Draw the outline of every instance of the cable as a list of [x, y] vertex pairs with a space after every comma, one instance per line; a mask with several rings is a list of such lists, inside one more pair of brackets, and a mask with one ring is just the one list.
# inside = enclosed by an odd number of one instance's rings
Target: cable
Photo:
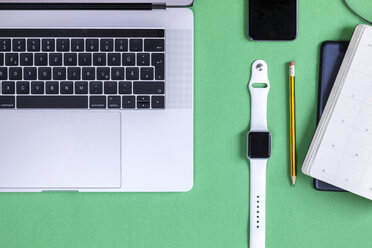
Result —
[[347, 1], [348, 0], [343, 0], [346, 5], [350, 10], [351, 11], [360, 18], [364, 21], [372, 25], [372, 22], [368, 20], [360, 15], [351, 7]]

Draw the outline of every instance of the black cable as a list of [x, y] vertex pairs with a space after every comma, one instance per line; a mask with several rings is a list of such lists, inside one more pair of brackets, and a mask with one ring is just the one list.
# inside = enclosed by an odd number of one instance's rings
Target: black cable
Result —
[[348, 0], [344, 0], [344, 2], [346, 5], [350, 10], [351, 11], [356, 15], [362, 19], [364, 21], [372, 25], [372, 22], [368, 20], [360, 15], [353, 9], [351, 7], [347, 1]]

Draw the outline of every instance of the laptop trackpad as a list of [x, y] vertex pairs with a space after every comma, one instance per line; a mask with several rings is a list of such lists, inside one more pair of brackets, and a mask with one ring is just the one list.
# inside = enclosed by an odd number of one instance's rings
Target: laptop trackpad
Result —
[[96, 112], [78, 111], [74, 112], [60, 110], [56, 111], [12, 111], [0, 113], [0, 188], [65, 188], [69, 189], [90, 188], [112, 188], [121, 186], [121, 123], [120, 112]]

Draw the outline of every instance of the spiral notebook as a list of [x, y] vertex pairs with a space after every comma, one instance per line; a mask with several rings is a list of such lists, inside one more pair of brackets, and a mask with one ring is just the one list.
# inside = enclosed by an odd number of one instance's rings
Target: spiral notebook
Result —
[[302, 169], [303, 173], [338, 187], [367, 198], [372, 199], [372, 27], [367, 25], [358, 25], [355, 29], [353, 36], [351, 40], [323, 113], [305, 159]]

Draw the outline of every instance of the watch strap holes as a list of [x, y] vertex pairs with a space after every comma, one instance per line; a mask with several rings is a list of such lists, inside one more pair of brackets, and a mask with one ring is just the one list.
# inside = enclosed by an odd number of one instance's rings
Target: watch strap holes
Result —
[[267, 88], [268, 86], [268, 84], [266, 83], [253, 83], [252, 86], [254, 88]]

